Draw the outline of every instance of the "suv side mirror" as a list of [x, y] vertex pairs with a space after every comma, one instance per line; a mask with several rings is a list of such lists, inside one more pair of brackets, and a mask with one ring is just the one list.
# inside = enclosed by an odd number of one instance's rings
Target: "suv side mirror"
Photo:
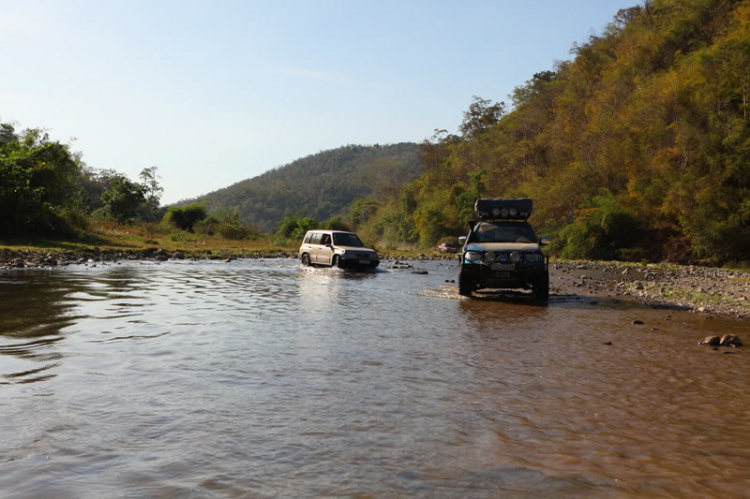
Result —
[[329, 242], [325, 244], [325, 247], [330, 248], [332, 248], [332, 243]]
[[548, 237], [541, 237], [539, 240], [539, 242], [540, 246], [547, 245], [549, 244], [550, 240], [550, 238]]
[[463, 246], [465, 243], [467, 238], [464, 236], [462, 236], [458, 238], [459, 245]]
[[470, 230], [471, 231], [473, 230], [476, 224], [476, 221], [474, 220], [469, 220], [469, 224]]

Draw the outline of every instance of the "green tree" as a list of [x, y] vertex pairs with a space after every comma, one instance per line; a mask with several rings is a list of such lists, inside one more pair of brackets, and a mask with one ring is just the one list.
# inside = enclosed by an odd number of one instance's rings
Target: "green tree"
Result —
[[459, 128], [464, 137], [471, 138], [475, 137], [489, 129], [492, 126], [499, 122], [506, 112], [506, 107], [504, 102], [500, 102], [494, 103], [490, 100], [483, 99], [479, 97], [474, 96], [469, 108], [464, 114], [464, 118]]
[[19, 234], [67, 234], [76, 228], [71, 226], [71, 221], [81, 220], [76, 216], [69, 220], [67, 216], [77, 210], [75, 202], [79, 197], [76, 182], [80, 169], [79, 161], [69, 150], [67, 145], [50, 141], [46, 133], [36, 129], [29, 129], [18, 135], [12, 125], [4, 124], [0, 129], [0, 234], [8, 235]]
[[160, 177], [157, 173], [158, 168], [153, 166], [148, 168], [144, 168], [139, 175], [143, 189], [145, 199], [144, 210], [144, 218], [149, 221], [153, 221], [157, 218], [161, 195], [164, 191], [159, 182]]
[[487, 188], [486, 183], [484, 180], [487, 174], [486, 170], [483, 169], [470, 175], [470, 178], [473, 190], [476, 198], [482, 198]]
[[145, 201], [143, 186], [133, 182], [123, 175], [119, 175], [111, 181], [107, 190], [102, 194], [101, 199], [104, 206], [103, 213], [120, 223], [132, 223], [136, 221], [139, 209]]

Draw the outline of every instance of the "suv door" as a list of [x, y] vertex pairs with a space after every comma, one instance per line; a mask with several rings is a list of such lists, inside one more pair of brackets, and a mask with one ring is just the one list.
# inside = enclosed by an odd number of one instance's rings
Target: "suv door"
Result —
[[320, 233], [313, 233], [310, 242], [310, 254], [311, 262], [318, 263], [318, 255], [320, 246], [319, 246], [322, 234]]
[[323, 233], [321, 236], [320, 246], [318, 246], [318, 263], [330, 265], [332, 256], [333, 255], [332, 240], [331, 234]]

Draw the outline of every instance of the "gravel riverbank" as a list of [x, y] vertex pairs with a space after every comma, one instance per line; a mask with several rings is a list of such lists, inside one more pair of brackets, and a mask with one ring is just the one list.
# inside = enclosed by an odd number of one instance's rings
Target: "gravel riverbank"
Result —
[[744, 319], [750, 319], [750, 273], [741, 271], [718, 268], [653, 264], [643, 265], [622, 264], [607, 262], [559, 262], [550, 264], [551, 288], [552, 293], [610, 297], [634, 301], [653, 307], [688, 310], [700, 313], [724, 315]]
[[234, 251], [185, 251], [177, 250], [171, 251], [158, 248], [151, 248], [140, 250], [118, 250], [91, 248], [71, 250], [49, 250], [41, 251], [0, 249], [0, 270], [31, 268], [47, 268], [77, 264], [94, 264], [102, 262], [113, 262], [129, 260], [157, 261], [180, 260], [222, 260], [229, 261], [241, 258], [285, 258], [296, 257], [296, 253], [292, 254], [288, 251], [278, 250], [240, 252]]

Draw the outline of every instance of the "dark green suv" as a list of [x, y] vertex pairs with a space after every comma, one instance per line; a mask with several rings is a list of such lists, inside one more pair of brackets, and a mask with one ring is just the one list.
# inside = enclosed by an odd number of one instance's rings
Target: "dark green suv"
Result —
[[460, 258], [460, 269], [458, 282], [459, 294], [469, 297], [477, 289], [520, 288], [531, 289], [536, 300], [547, 301], [549, 296], [549, 282], [548, 259], [541, 251], [541, 246], [546, 243], [546, 239], [538, 239], [531, 224], [527, 221], [532, 212], [533, 204], [531, 199], [478, 199], [475, 205], [475, 213], [478, 220], [471, 220], [469, 236], [458, 239], [463, 246]]

